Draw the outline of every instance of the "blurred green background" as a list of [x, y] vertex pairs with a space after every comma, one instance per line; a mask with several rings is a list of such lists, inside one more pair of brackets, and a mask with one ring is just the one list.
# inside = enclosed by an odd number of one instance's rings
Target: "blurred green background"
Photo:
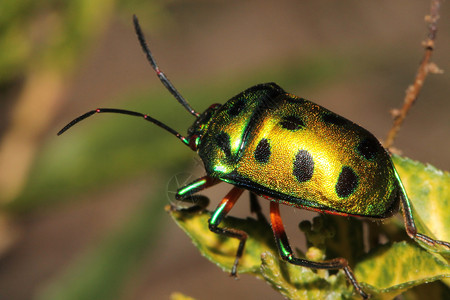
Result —
[[[3, 208], [0, 215], [0, 299], [167, 299], [171, 292], [179, 291], [200, 299], [228, 299], [232, 297], [251, 299], [280, 298], [264, 283], [245, 275], [237, 282], [200, 256], [188, 239], [173, 223], [164, 211], [177, 184], [174, 177], [202, 176], [201, 163], [190, 150], [166, 132], [139, 119], [117, 115], [99, 115], [86, 120], [58, 138], [56, 132], [76, 116], [97, 107], [116, 107], [147, 113], [184, 133], [194, 120], [167, 92], [154, 74], [141, 51], [132, 26], [131, 15], [136, 12], [158, 63], [179, 90], [197, 111], [202, 111], [212, 103], [221, 103], [253, 84], [274, 81], [288, 91], [316, 102], [356, 122], [383, 139], [391, 125], [390, 109], [401, 107], [406, 87], [411, 83], [423, 53], [420, 43], [427, 34], [423, 16], [429, 12], [429, 1], [319, 1], [138, 1], [103, 0], [99, 1], [20, 1], [0, 1], [0, 200]], [[439, 75], [430, 75], [395, 144], [404, 155], [446, 170], [450, 169], [449, 72]], [[450, 70], [450, 5], [443, 3], [434, 60], [442, 70]], [[291, 237], [303, 246], [296, 223], [315, 214], [284, 208]], [[230, 188], [223, 184], [208, 193], [214, 205]], [[236, 210], [237, 215], [248, 216], [248, 202], [243, 199]]]

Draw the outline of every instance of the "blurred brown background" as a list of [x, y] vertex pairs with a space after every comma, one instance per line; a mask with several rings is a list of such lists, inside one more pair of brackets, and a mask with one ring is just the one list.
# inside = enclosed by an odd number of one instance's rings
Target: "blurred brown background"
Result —
[[[24, 0], [0, 4], [0, 81], [0, 198], [3, 208], [0, 218], [0, 299], [167, 299], [172, 292], [179, 291], [199, 299], [259, 299], [280, 298], [266, 283], [243, 274], [237, 282], [203, 258], [163, 209], [173, 188], [173, 175], [186, 173], [202, 175], [202, 169], [194, 154], [165, 132], [140, 120], [116, 115], [94, 116], [57, 138], [56, 132], [73, 118], [96, 107], [116, 107], [148, 113], [183, 133], [193, 120], [162, 86], [142, 54], [132, 26], [131, 15], [137, 13], [157, 61], [175, 85], [197, 111], [202, 111], [214, 102], [224, 103], [230, 97], [256, 83], [274, 81], [290, 92], [314, 101], [356, 122], [383, 139], [391, 125], [390, 109], [400, 107], [406, 87], [411, 83], [423, 53], [421, 43], [427, 32], [423, 16], [429, 12], [429, 1], [233, 1], [68, 1], [42, 1], [38, 4]], [[430, 75], [417, 102], [407, 119], [395, 144], [406, 156], [448, 171], [450, 164], [449, 73]], [[450, 5], [443, 3], [433, 62], [446, 71], [450, 70]], [[282, 213], [289, 218], [289, 233], [298, 246], [303, 245], [296, 223], [315, 214], [284, 208]], [[229, 187], [224, 185], [208, 193], [214, 205]], [[248, 216], [248, 203], [244, 198], [234, 214]]]

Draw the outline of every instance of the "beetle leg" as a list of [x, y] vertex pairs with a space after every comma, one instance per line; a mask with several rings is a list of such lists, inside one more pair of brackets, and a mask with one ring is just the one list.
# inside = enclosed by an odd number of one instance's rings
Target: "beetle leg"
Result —
[[204, 176], [202, 177], [197, 179], [183, 187], [178, 190], [175, 196], [177, 200], [181, 200], [207, 188], [211, 187], [221, 182], [219, 179], [216, 179], [209, 176]]
[[270, 213], [272, 228], [278, 249], [282, 259], [290, 263], [297, 265], [315, 269], [343, 269], [348, 279], [363, 299], [368, 299], [368, 295], [364, 292], [355, 277], [345, 258], [337, 258], [330, 260], [319, 262], [312, 261], [295, 257], [289, 243], [279, 211], [279, 203], [272, 201], [270, 203]]
[[230, 228], [219, 228], [218, 226], [226, 215], [232, 208], [244, 190], [237, 187], [233, 187], [231, 191], [225, 196], [216, 209], [209, 220], [209, 228], [212, 232], [226, 236], [236, 238], [240, 240], [240, 242], [236, 254], [236, 258], [231, 270], [231, 276], [235, 277], [237, 274], [237, 267], [240, 259], [243, 253], [244, 248], [247, 237], [247, 233], [241, 230], [234, 229]]
[[207, 188], [215, 185], [221, 181], [208, 176], [204, 176], [195, 180], [194, 181], [179, 189], [174, 197], [178, 200], [189, 203], [194, 203], [194, 205], [190, 207], [186, 208], [180, 208], [173, 205], [172, 204], [171, 209], [180, 211], [189, 212], [194, 212], [202, 210], [207, 207], [209, 203], [209, 199], [207, 197], [199, 195], [192, 195]]
[[402, 207], [405, 226], [406, 232], [412, 239], [419, 240], [431, 246], [435, 246], [440, 245], [450, 249], [450, 243], [443, 241], [439, 240], [435, 240], [428, 236], [423, 234], [418, 233], [415, 224], [414, 219], [412, 213], [411, 204], [408, 198], [404, 192], [401, 192], [400, 199]]
[[257, 220], [266, 223], [264, 224], [268, 224], [268, 222], [266, 218], [263, 213], [256, 194], [255, 193], [250, 191], [250, 212], [256, 214], [257, 218]]

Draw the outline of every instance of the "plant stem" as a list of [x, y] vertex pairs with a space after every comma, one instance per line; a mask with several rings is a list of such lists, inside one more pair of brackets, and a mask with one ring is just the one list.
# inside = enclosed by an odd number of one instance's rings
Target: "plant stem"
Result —
[[431, 0], [430, 14], [425, 17], [425, 20], [428, 24], [428, 34], [426, 39], [422, 43], [425, 49], [425, 53], [417, 71], [414, 82], [407, 88], [403, 106], [400, 110], [396, 109], [392, 110], [394, 121], [393, 125], [388, 133], [385, 143], [385, 147], [388, 148], [392, 147], [395, 138], [410, 109], [418, 97], [427, 76], [429, 72], [436, 73], [442, 72], [437, 67], [437, 66], [430, 62], [431, 56], [435, 46], [435, 41], [437, 30], [437, 22], [439, 18], [439, 11], [441, 4], [441, 0]]

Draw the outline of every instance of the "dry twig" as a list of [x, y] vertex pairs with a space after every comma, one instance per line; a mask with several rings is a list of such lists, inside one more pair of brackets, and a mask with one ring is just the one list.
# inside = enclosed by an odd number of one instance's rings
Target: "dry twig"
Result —
[[431, 0], [430, 14], [425, 17], [425, 20], [428, 24], [428, 34], [426, 40], [422, 43], [425, 49], [425, 53], [417, 71], [415, 79], [412, 85], [407, 88], [403, 106], [401, 109], [394, 109], [392, 113], [394, 117], [394, 122], [392, 127], [388, 133], [385, 143], [386, 149], [391, 147], [398, 132], [407, 114], [417, 98], [423, 85], [428, 73], [440, 73], [442, 72], [435, 64], [430, 62], [431, 56], [435, 46], [435, 41], [437, 30], [437, 22], [439, 18], [439, 11], [441, 4], [441, 0]]

